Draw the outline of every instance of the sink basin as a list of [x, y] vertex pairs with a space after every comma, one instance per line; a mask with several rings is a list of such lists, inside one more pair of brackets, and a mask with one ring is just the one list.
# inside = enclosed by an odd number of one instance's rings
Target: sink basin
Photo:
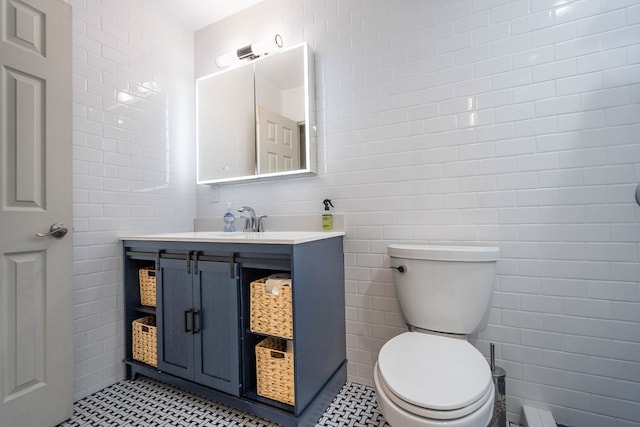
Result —
[[160, 234], [121, 237], [121, 240], [138, 240], [161, 241], [196, 242], [256, 243], [259, 244], [295, 244], [345, 235], [344, 232], [325, 232], [317, 231], [305, 232], [295, 231], [291, 232], [283, 231], [251, 232], [214, 232], [204, 231], [201, 232], [164, 233]]

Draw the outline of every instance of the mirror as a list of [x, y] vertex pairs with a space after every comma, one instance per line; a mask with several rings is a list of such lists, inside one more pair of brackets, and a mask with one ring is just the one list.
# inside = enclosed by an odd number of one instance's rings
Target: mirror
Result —
[[315, 114], [313, 94], [314, 86], [312, 57], [306, 43], [255, 60], [235, 68], [203, 77], [196, 81], [197, 179], [199, 184], [228, 182], [315, 173], [316, 169], [315, 140]]

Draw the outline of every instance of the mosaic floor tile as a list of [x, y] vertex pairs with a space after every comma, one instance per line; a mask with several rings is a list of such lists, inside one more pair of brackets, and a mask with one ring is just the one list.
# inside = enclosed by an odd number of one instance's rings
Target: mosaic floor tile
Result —
[[[274, 427], [278, 425], [235, 409], [164, 384], [145, 377], [140, 377], [132, 381], [122, 381], [89, 396], [75, 403], [72, 418], [57, 427], [109, 427], [113, 426], [142, 427], [175, 426], [180, 427], [221, 426]], [[389, 427], [378, 409], [374, 388], [354, 383], [346, 383], [315, 426]]]

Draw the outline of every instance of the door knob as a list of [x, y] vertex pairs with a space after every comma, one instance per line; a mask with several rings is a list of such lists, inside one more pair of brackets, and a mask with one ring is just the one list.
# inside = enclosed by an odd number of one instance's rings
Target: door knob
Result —
[[34, 235], [39, 238], [48, 237], [50, 236], [59, 239], [63, 237], [67, 234], [68, 230], [63, 224], [59, 223], [55, 223], [51, 225], [49, 232], [45, 233], [41, 233], [39, 232]]

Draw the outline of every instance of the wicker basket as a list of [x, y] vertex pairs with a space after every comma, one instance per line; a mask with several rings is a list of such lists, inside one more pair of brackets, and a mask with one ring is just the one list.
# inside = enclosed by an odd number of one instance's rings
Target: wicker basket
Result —
[[273, 289], [268, 289], [265, 278], [254, 281], [250, 283], [250, 331], [286, 338], [293, 339], [292, 301], [292, 290], [290, 285], [280, 285]]
[[293, 353], [286, 352], [286, 341], [281, 339], [268, 337], [255, 346], [256, 356], [256, 365], [257, 391], [258, 395], [292, 405], [295, 403], [294, 384], [294, 359]]
[[155, 316], [147, 316], [134, 320], [132, 323], [133, 334], [132, 335], [133, 359], [143, 362], [152, 366], [157, 367], [157, 328], [155, 325]]
[[154, 267], [145, 267], [139, 269], [139, 276], [140, 296], [141, 304], [147, 306], [156, 306], [156, 282], [155, 271]]

